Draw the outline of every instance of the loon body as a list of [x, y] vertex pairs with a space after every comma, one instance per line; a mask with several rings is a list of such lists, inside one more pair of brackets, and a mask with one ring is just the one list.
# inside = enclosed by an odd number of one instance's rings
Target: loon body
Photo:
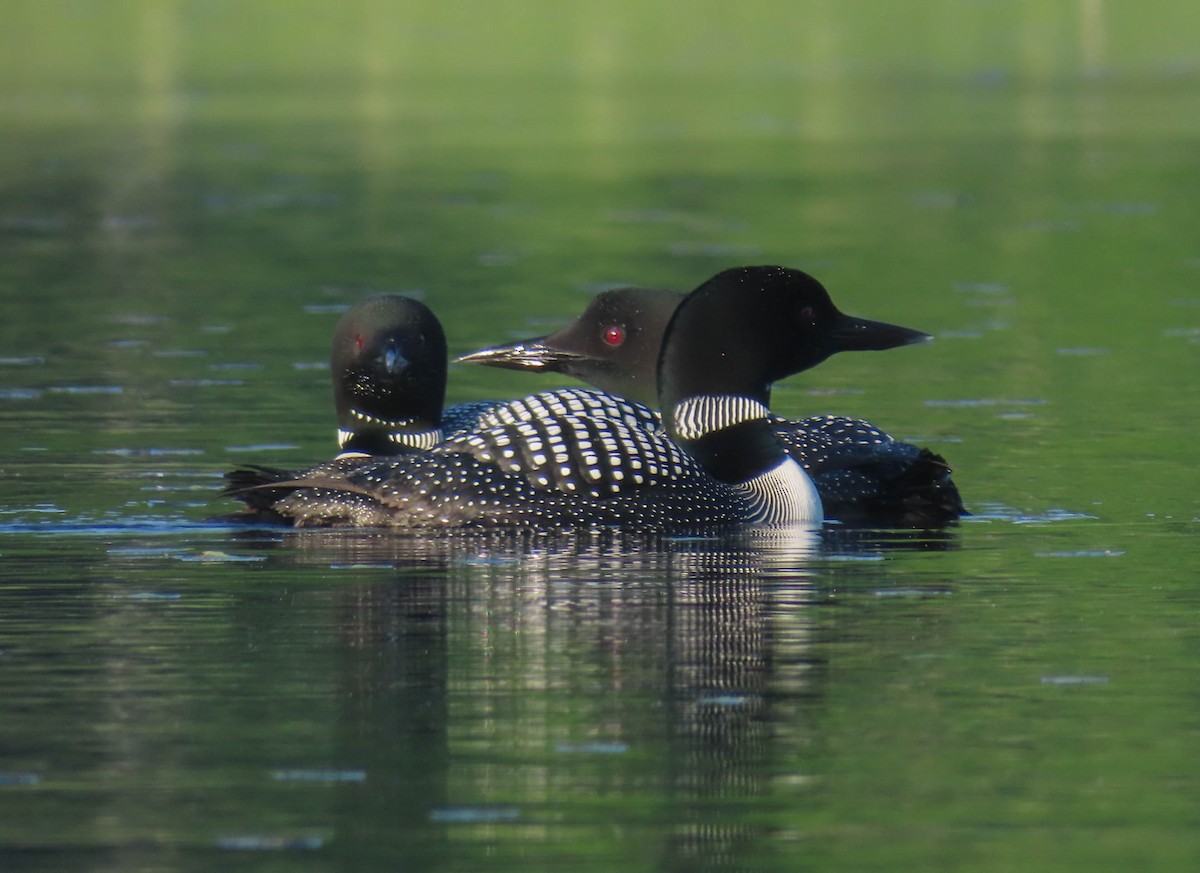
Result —
[[[777, 437], [811, 477], [821, 497], [827, 517], [853, 522], [918, 527], [943, 525], [966, 513], [946, 460], [927, 449], [898, 441], [869, 422], [841, 416], [823, 415], [794, 420], [770, 417]], [[581, 315], [561, 330], [546, 336], [487, 349], [464, 356], [457, 361], [514, 369], [555, 372], [578, 378], [608, 392], [651, 407], [657, 402], [657, 360], [665, 328], [683, 295], [662, 289], [623, 288], [606, 291], [596, 296]]]
[[[729, 523], [814, 525], [823, 519], [822, 504], [808, 477], [776, 438], [768, 408], [770, 384], [842, 350], [888, 348], [929, 338], [914, 330], [845, 316], [834, 307], [823, 287], [807, 274], [779, 267], [748, 267], [724, 271], [703, 284], [678, 306], [663, 334], [657, 382], [659, 404], [669, 413], [661, 419], [647, 408], [588, 388], [550, 391], [492, 407], [470, 428], [450, 435], [432, 448], [385, 458], [364, 459], [352, 469], [329, 464], [289, 480], [258, 486], [271, 493], [270, 512], [294, 525], [359, 525], [422, 528], [497, 526], [542, 528], [618, 526], [644, 530], [678, 529]], [[228, 492], [246, 500], [234, 483]]]

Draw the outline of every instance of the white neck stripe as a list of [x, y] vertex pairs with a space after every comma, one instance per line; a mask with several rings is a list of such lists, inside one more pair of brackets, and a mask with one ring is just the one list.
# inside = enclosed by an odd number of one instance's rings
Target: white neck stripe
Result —
[[710, 433], [747, 421], [769, 418], [771, 412], [763, 403], [750, 398], [733, 395], [697, 395], [685, 399], [676, 405], [672, 412], [676, 431], [682, 440], [696, 440]]
[[[395, 431], [387, 434], [387, 439], [392, 443], [400, 446], [422, 450], [428, 450], [442, 441], [443, 436], [440, 428], [418, 431]], [[357, 431], [338, 428], [338, 448], [344, 448], [358, 433]]]

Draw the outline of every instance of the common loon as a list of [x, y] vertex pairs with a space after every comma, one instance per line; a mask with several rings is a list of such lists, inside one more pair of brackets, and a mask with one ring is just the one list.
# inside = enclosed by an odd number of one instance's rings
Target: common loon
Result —
[[[866, 421], [831, 414], [792, 420], [771, 416], [776, 436], [811, 477], [821, 497], [827, 517], [862, 524], [913, 527], [941, 526], [967, 514], [945, 459], [930, 450], [899, 441]], [[610, 393], [650, 406], [657, 402], [656, 365], [664, 331], [683, 295], [669, 290], [629, 287], [600, 292], [574, 321], [553, 334], [466, 354], [456, 361], [520, 370], [555, 372], [575, 377]]]
[[[448, 351], [444, 331], [436, 315], [423, 303], [401, 295], [385, 294], [362, 298], [345, 312], [334, 328], [330, 358], [334, 400], [338, 424], [337, 439], [340, 454], [322, 470], [348, 472], [359, 466], [364, 459], [427, 450], [443, 440], [443, 434], [475, 426], [482, 414], [497, 404], [485, 401], [457, 405], [444, 411]], [[227, 474], [227, 493], [236, 494], [252, 511], [265, 512], [281, 493], [264, 487], [296, 478], [299, 472], [249, 465]]]
[[[657, 381], [659, 404], [668, 412], [662, 424], [649, 409], [589, 388], [548, 391], [494, 407], [472, 428], [452, 434], [428, 450], [360, 461], [352, 466], [324, 465], [292, 479], [258, 487], [270, 492], [270, 513], [297, 526], [359, 525], [409, 528], [489, 526], [552, 528], [618, 526], [646, 531], [734, 523], [813, 526], [823, 519], [820, 499], [807, 476], [776, 438], [768, 408], [771, 383], [814, 365], [840, 350], [889, 348], [928, 339], [925, 334], [898, 326], [852, 318], [837, 311], [821, 284], [805, 273], [780, 267], [742, 267], [720, 273], [689, 294], [675, 310], [663, 336]], [[234, 483], [228, 492], [247, 500]]]

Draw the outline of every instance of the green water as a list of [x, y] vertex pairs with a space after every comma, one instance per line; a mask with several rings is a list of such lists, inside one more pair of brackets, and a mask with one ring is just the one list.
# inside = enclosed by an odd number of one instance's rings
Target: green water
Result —
[[[1200, 90], [1199, 7], [1184, 2], [959, 2], [681, 4], [368, 2], [9, 2], [0, 33], [0, 859], [3, 870], [1129, 870], [1194, 870], [1200, 860], [1200, 715], [1196, 376], [1200, 345]], [[728, 265], [774, 262], [814, 272], [847, 312], [918, 327], [939, 337], [931, 346], [836, 358], [775, 390], [778, 412], [858, 415], [947, 456], [973, 517], [941, 537], [836, 530], [779, 552], [760, 543], [561, 537], [517, 541], [233, 531], [213, 524], [221, 472], [243, 461], [300, 467], [332, 453], [334, 429], [324, 359], [337, 312], [369, 290], [420, 294], [442, 317], [454, 354], [560, 325], [598, 289], [621, 282], [689, 288]], [[515, 395], [556, 382], [459, 367], [451, 370], [450, 401]]]

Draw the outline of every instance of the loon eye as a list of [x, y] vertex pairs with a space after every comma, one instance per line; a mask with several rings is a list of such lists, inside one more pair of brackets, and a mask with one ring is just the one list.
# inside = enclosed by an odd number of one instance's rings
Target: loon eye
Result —
[[364, 347], [364, 340], [362, 334], [356, 334], [355, 338], [355, 342], [356, 350], [361, 352]]
[[626, 337], [626, 331], [621, 325], [610, 325], [602, 332], [602, 338], [605, 344], [611, 347], [618, 347], [623, 343]]
[[806, 305], [801, 308], [799, 312], [800, 320], [806, 323], [813, 323], [815, 320], [815, 313], [814, 308], [810, 305]]

